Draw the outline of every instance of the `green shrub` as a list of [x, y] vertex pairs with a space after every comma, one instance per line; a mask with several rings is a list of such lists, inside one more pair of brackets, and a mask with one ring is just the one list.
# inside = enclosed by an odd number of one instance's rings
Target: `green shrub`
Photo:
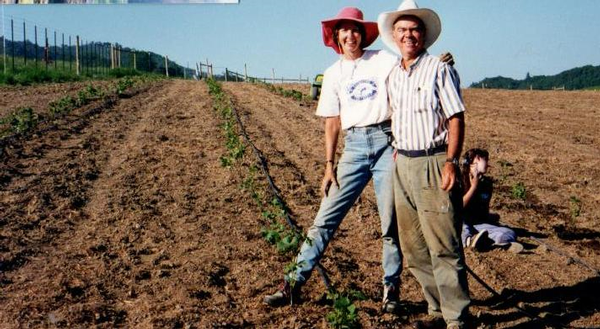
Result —
[[326, 318], [330, 326], [337, 328], [359, 328], [357, 307], [352, 302], [358, 300], [365, 300], [366, 296], [362, 292], [351, 290], [352, 291], [337, 293], [339, 292], [330, 291], [327, 296], [327, 299], [333, 301], [333, 311], [327, 314]]
[[75, 109], [78, 105], [76, 100], [70, 96], [66, 96], [56, 101], [54, 101], [49, 104], [49, 110], [52, 116], [55, 116], [68, 113]]
[[511, 194], [514, 199], [518, 199], [525, 200], [526, 198], [526, 189], [523, 183], [519, 182], [520, 183], [517, 183], [511, 187]]
[[8, 126], [1, 131], [1, 135], [4, 136], [11, 133], [24, 134], [30, 131], [37, 126], [38, 122], [38, 115], [34, 112], [32, 108], [28, 107], [24, 107], [16, 110], [4, 118], [0, 119], [0, 124]]
[[570, 208], [570, 214], [572, 219], [574, 219], [580, 216], [581, 212], [581, 200], [579, 199], [575, 196], [571, 196], [569, 200]]

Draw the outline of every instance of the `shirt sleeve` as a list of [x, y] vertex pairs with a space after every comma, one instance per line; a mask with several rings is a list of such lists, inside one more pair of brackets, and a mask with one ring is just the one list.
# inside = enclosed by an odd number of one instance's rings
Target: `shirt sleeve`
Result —
[[437, 81], [440, 101], [444, 115], [447, 119], [454, 115], [465, 111], [465, 108], [460, 89], [460, 79], [457, 72], [454, 67], [442, 62], [439, 69]]
[[331, 71], [327, 70], [324, 75], [321, 90], [320, 96], [316, 112], [316, 116], [327, 117], [340, 116], [340, 113], [339, 84], [333, 75]]

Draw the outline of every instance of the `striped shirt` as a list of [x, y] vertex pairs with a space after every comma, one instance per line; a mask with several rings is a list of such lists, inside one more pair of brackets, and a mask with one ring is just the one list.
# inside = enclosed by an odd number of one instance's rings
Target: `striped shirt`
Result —
[[406, 71], [402, 66], [400, 60], [388, 76], [388, 94], [392, 115], [392, 130], [395, 140], [393, 145], [398, 149], [407, 150], [424, 150], [447, 144], [448, 132], [448, 119], [454, 115], [465, 111], [460, 89], [460, 83], [458, 74], [452, 66], [442, 62], [437, 57], [429, 55], [425, 50], [412, 64]]

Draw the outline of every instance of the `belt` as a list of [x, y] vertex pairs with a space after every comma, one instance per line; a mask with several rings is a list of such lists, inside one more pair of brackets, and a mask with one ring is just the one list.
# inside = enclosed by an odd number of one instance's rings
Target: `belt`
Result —
[[446, 152], [446, 145], [441, 145], [429, 149], [421, 150], [405, 150], [397, 149], [397, 153], [407, 157], [420, 157], [438, 154], [439, 153]]
[[365, 126], [359, 127], [351, 127], [346, 130], [348, 130], [352, 131], [362, 129], [376, 128], [381, 129], [391, 127], [391, 120], [386, 120], [386, 121], [379, 123]]

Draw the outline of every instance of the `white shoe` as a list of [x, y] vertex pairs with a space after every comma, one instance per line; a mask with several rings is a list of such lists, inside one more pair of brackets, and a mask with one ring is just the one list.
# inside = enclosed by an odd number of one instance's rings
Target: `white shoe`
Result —
[[472, 236], [467, 237], [466, 242], [466, 246], [467, 248], [471, 248], [475, 250], [481, 250], [486, 246], [488, 238], [488, 231], [484, 229], [480, 231], [476, 234]]

